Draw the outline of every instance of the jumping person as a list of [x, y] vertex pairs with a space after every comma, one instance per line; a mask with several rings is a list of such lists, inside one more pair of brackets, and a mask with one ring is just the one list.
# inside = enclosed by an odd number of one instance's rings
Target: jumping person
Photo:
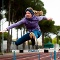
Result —
[[5, 31], [7, 31], [22, 24], [23, 24], [27, 27], [25, 28], [30, 32], [27, 33], [17, 40], [16, 41], [15, 43], [17, 46], [25, 42], [26, 41], [31, 39], [33, 47], [35, 44], [35, 38], [39, 38], [41, 34], [41, 32], [38, 22], [44, 19], [49, 20], [51, 20], [51, 18], [48, 18], [44, 16], [35, 16], [34, 13], [33, 9], [29, 8], [28, 7], [25, 11], [25, 17], [24, 17], [19, 21], [18, 22], [11, 25], [6, 28]]

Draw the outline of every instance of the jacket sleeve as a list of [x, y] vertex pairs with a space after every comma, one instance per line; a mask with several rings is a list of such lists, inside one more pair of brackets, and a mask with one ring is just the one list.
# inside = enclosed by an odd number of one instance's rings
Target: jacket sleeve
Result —
[[25, 23], [25, 19], [23, 17], [23, 19], [19, 21], [16, 23], [12, 24], [6, 28], [8, 30], [18, 26]]
[[47, 19], [47, 17], [45, 16], [38, 16], [38, 20], [40, 21], [44, 19], [48, 20]]

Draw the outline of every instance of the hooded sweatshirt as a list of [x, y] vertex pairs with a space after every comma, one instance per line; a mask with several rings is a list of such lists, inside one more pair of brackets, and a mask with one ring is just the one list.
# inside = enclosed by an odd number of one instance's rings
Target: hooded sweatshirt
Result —
[[8, 26], [7, 29], [8, 30], [18, 26], [22, 24], [24, 24], [29, 32], [32, 32], [34, 30], [39, 30], [40, 32], [40, 28], [38, 22], [44, 19], [48, 19], [44, 16], [34, 16], [33, 14], [32, 18], [29, 19], [25, 17], [23, 18], [19, 21], [16, 23], [10, 25], [12, 26]]

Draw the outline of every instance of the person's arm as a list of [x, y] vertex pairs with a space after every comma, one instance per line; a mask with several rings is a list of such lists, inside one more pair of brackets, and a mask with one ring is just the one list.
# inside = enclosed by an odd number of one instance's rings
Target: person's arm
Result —
[[45, 16], [38, 16], [38, 20], [40, 21], [45, 19], [46, 20], [52, 20], [52, 18], [48, 18]]
[[23, 19], [19, 21], [16, 23], [12, 24], [5, 29], [8, 30], [18, 26], [24, 23], [25, 23], [25, 18], [23, 18]]

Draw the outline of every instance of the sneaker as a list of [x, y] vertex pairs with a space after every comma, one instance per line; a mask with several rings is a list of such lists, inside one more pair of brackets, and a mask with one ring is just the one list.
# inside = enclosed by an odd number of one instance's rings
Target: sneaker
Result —
[[31, 40], [32, 44], [33, 47], [35, 44], [35, 39], [32, 38]]
[[36, 45], [35, 44], [35, 36], [33, 32], [32, 31], [29, 35], [32, 43], [32, 46]]
[[30, 37], [31, 40], [32, 38], [35, 39], [35, 34], [32, 32], [31, 31], [29, 35]]

